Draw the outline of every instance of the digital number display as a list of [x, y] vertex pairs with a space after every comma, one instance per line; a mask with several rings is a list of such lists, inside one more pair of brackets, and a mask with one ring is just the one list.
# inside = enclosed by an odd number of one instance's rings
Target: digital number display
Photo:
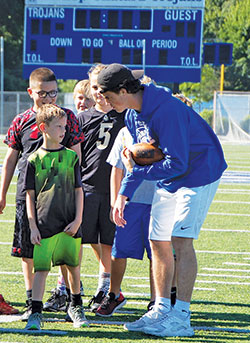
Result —
[[[47, 66], [55, 71], [58, 78], [69, 79], [87, 78], [87, 72], [94, 63], [122, 63], [131, 68], [144, 68], [146, 74], [152, 77], [157, 82], [182, 82], [189, 81], [196, 82], [200, 81], [201, 63], [201, 50], [204, 0], [192, 0], [178, 5], [166, 0], [131, 1], [127, 0], [117, 0], [117, 7], [112, 9], [111, 0], [104, 0], [97, 6], [97, 0], [89, 1], [56, 1], [37, 1], [26, 0], [25, 15], [24, 49], [23, 64], [24, 77], [28, 78], [31, 71], [40, 66]], [[223, 53], [220, 57], [223, 61]]]

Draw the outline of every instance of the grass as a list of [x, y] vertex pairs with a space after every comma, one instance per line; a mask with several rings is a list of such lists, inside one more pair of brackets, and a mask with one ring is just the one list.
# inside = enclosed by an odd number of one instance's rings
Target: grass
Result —
[[[114, 343], [149, 342], [198, 342], [215, 343], [220, 342], [241, 343], [250, 341], [250, 299], [249, 295], [250, 283], [250, 251], [249, 247], [250, 199], [250, 184], [243, 183], [231, 184], [222, 183], [211, 206], [199, 238], [195, 243], [199, 268], [191, 305], [192, 315], [192, 324], [196, 329], [196, 335], [191, 338], [159, 338], [138, 333], [126, 332], [118, 322], [132, 321], [139, 318], [145, 311], [149, 299], [148, 262], [146, 256], [143, 261], [129, 260], [125, 277], [122, 284], [122, 289], [128, 301], [126, 306], [107, 320], [97, 317], [90, 312], [86, 312], [87, 319], [91, 322], [90, 328], [80, 329], [74, 329], [70, 323], [63, 322], [64, 313], [45, 313], [45, 319], [56, 320], [44, 323], [44, 330], [57, 330], [66, 334], [60, 335], [44, 333], [30, 334], [22, 332], [25, 324], [20, 321], [0, 324], [1, 342], [31, 342], [74, 343], [81, 342], [108, 343], [110, 339]], [[2, 262], [0, 268], [0, 293], [16, 307], [21, 311], [25, 301], [25, 291], [20, 260], [10, 256], [10, 252], [13, 230], [16, 177], [14, 177], [7, 199], [8, 205], [0, 219], [0, 258]], [[81, 272], [86, 296], [83, 298], [85, 306], [95, 291], [97, 284], [98, 265], [92, 251], [89, 247], [85, 247]], [[227, 144], [223, 146], [229, 167], [228, 171], [250, 171], [250, 151], [249, 146], [239, 146]], [[48, 291], [55, 286], [58, 268], [53, 268], [47, 280], [46, 289]], [[0, 162], [4, 159], [6, 150], [1, 142], [0, 147]], [[48, 297], [49, 293], [45, 293], [44, 301]]]

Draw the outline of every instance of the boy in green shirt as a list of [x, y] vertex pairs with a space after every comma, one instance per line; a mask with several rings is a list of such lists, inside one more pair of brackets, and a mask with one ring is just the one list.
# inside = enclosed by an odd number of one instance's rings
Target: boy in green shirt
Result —
[[76, 153], [60, 144], [64, 138], [67, 121], [66, 113], [60, 108], [51, 104], [45, 104], [38, 109], [36, 119], [37, 125], [43, 136], [43, 145], [35, 152], [29, 156], [26, 171], [25, 181], [27, 212], [31, 234], [31, 242], [34, 246], [34, 264], [35, 274], [32, 292], [32, 313], [29, 318], [26, 326], [26, 330], [39, 330], [42, 318], [42, 299], [44, 294], [46, 278], [52, 265], [67, 265], [71, 295], [71, 301], [68, 311], [75, 327], [89, 326], [84, 314], [80, 292], [80, 281], [79, 254], [81, 243], [79, 228], [82, 220], [83, 202], [83, 196], [78, 157]]

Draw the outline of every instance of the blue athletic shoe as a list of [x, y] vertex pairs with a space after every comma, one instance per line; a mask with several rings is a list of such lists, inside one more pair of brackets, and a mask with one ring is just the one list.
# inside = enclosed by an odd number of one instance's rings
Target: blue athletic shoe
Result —
[[41, 329], [41, 325], [42, 323], [43, 317], [41, 313], [33, 313], [35, 314], [31, 314], [28, 319], [28, 322], [25, 328], [27, 330], [39, 330]]

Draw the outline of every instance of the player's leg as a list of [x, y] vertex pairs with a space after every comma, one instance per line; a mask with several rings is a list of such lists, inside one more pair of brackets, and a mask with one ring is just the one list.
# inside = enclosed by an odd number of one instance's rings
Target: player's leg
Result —
[[[152, 258], [153, 279], [154, 279], [156, 298], [156, 302], [155, 306], [158, 305], [157, 298], [161, 298], [168, 299], [163, 303], [159, 301], [159, 305], [164, 304], [169, 311], [170, 309], [170, 298], [171, 286], [173, 277], [174, 269], [174, 265], [171, 241], [159, 241], [151, 240]], [[158, 300], [162, 302], [162, 299]]]
[[79, 255], [81, 244], [81, 238], [74, 238], [62, 232], [58, 235], [60, 235], [56, 251], [53, 257], [53, 264], [56, 264], [60, 262], [65, 264], [68, 272], [68, 279], [70, 290], [70, 303], [68, 309], [68, 314], [73, 322], [74, 327], [78, 328], [85, 327], [89, 325], [85, 317], [82, 302], [80, 291], [80, 276]]
[[113, 315], [113, 313], [122, 307], [126, 304], [126, 300], [120, 290], [121, 289], [121, 285], [126, 268], [126, 264], [127, 260], [126, 258], [116, 258], [112, 257], [111, 266], [111, 276], [109, 293], [103, 300], [99, 306], [96, 311], [96, 315], [104, 317], [109, 317]]
[[[97, 193], [85, 192], [84, 200], [84, 204], [83, 219], [81, 226], [82, 244], [91, 244], [94, 248], [93, 250], [99, 262], [100, 258], [99, 232], [99, 214], [100, 210], [101, 196]], [[92, 309], [94, 312], [104, 298], [105, 296], [104, 291], [101, 291], [97, 288], [95, 294], [90, 300], [88, 306]]]
[[[180, 188], [174, 195], [176, 201], [174, 221], [173, 225], [172, 238], [176, 254], [177, 288], [178, 291], [177, 296], [176, 303], [165, 319], [144, 326], [143, 332], [158, 336], [194, 336], [194, 331], [190, 323], [190, 315], [189, 306], [197, 271], [197, 265], [195, 253], [193, 246], [193, 239], [198, 238], [201, 226], [206, 216], [208, 209], [215, 194], [219, 181], [209, 185], [193, 188]], [[181, 294], [181, 299], [178, 294]]]
[[195, 251], [193, 245], [193, 239], [197, 239], [202, 225], [206, 217], [210, 205], [213, 199], [220, 181], [200, 187], [185, 189], [181, 189], [177, 191], [177, 202], [175, 223], [172, 234], [172, 240], [176, 255], [177, 291], [178, 289], [176, 303], [174, 308], [181, 312], [190, 314], [189, 310], [192, 293], [197, 273], [197, 263]]
[[150, 244], [151, 242], [153, 275], [156, 296], [155, 299], [155, 304], [152, 310], [148, 312], [136, 322], [125, 324], [125, 328], [131, 331], [140, 331], [145, 332], [145, 329], [149, 328], [153, 328], [167, 316], [171, 310], [170, 293], [173, 275], [173, 257], [171, 239], [171, 235], [173, 226], [176, 202], [174, 196], [166, 191], [158, 188], [155, 193], [152, 206], [149, 232]]
[[91, 246], [96, 257], [98, 262], [100, 262], [101, 248], [100, 244], [91, 244]]
[[30, 240], [30, 232], [26, 209], [26, 202], [23, 200], [17, 200], [16, 205], [16, 214], [14, 232], [13, 243], [11, 255], [22, 259], [22, 267], [27, 297], [25, 311], [22, 316], [21, 320], [25, 321], [27, 320], [31, 312], [32, 291], [33, 279], [34, 276], [33, 271], [33, 246]]
[[[34, 300], [35, 301], [39, 301], [42, 302], [43, 296], [44, 295], [46, 279], [49, 272], [50, 271], [37, 271], [35, 274], [34, 279], [32, 291], [32, 304]], [[32, 313], [33, 311], [33, 306], [32, 308]]]
[[57, 236], [55, 236], [41, 240], [41, 245], [34, 245], [34, 267], [35, 273], [32, 291], [32, 311], [28, 319], [28, 322], [25, 328], [27, 330], [40, 330], [41, 326], [42, 318], [42, 313], [43, 305], [42, 301], [44, 293], [46, 279], [51, 267], [52, 255], [57, 243]]
[[97, 240], [100, 244], [100, 250], [99, 273], [99, 277], [97, 289], [94, 297], [90, 301], [89, 305], [92, 312], [96, 312], [97, 309], [105, 297], [108, 293], [110, 284], [111, 260], [111, 254], [112, 246], [114, 238], [115, 230], [115, 225], [111, 222], [109, 217], [110, 209], [110, 202], [109, 195], [103, 194], [95, 194], [98, 202], [98, 207], [96, 227], [96, 231], [98, 234]]
[[67, 273], [67, 269], [63, 264], [59, 269], [59, 275], [57, 281], [57, 286], [51, 292], [52, 294], [44, 304], [43, 310], [46, 311], [51, 312], [66, 311], [67, 303], [67, 291], [69, 288], [68, 278]]
[[112, 247], [111, 270], [111, 279], [109, 293], [98, 308], [96, 314], [100, 316], [107, 317], [112, 316], [112, 314], [126, 304], [126, 300], [120, 290], [121, 289], [121, 285], [126, 268], [127, 258], [132, 258], [142, 260], [144, 252], [143, 227], [143, 219], [145, 216], [147, 205], [138, 203], [131, 202], [125, 206], [124, 215], [126, 219], [127, 223], [124, 228], [116, 227], [115, 239]]
[[118, 258], [112, 257], [111, 264], [111, 277], [110, 288], [110, 292], [112, 292], [116, 295], [119, 295], [121, 287], [121, 285], [125, 272], [127, 263], [127, 259], [125, 258]]
[[42, 318], [43, 320], [42, 313], [43, 305], [42, 301], [44, 293], [45, 287], [46, 278], [48, 274], [48, 271], [39, 271], [35, 273], [33, 286], [32, 291], [32, 311], [29, 317], [28, 316], [28, 321], [26, 326], [25, 329], [28, 330], [40, 330], [41, 326]]
[[150, 257], [149, 262], [149, 272], [150, 288], [150, 301], [147, 306], [147, 310], [149, 311], [152, 310], [155, 303], [155, 296], [156, 296], [155, 292], [155, 288], [153, 276], [152, 260]]
[[148, 311], [152, 310], [155, 303], [155, 295], [156, 297], [155, 291], [155, 287], [153, 278], [152, 257], [151, 249], [149, 239], [149, 228], [150, 218], [151, 208], [151, 204], [141, 204], [143, 211], [141, 214], [141, 222], [144, 238], [144, 247], [146, 251], [148, 259], [149, 259], [149, 270], [150, 290], [150, 300], [147, 306]]
[[33, 269], [33, 260], [32, 258], [28, 258], [22, 257], [22, 269], [24, 278], [25, 286], [26, 290], [32, 290], [33, 282], [34, 278]]
[[70, 287], [71, 297], [70, 304], [68, 308], [68, 314], [72, 321], [75, 328], [85, 327], [89, 326], [89, 324], [85, 316], [80, 291], [80, 271], [79, 266], [75, 267], [69, 266], [67, 266], [68, 270], [68, 275]]
[[106, 295], [108, 292], [110, 286], [111, 266], [111, 257], [112, 245], [106, 244], [102, 244], [101, 242], [100, 247], [100, 252], [99, 271], [99, 276], [98, 291], [103, 291]]

